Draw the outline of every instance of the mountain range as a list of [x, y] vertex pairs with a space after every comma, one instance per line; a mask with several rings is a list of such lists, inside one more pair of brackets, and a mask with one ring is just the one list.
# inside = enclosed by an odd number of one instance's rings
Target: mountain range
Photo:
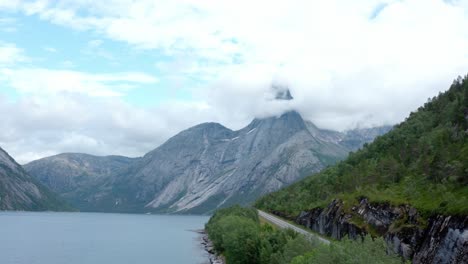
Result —
[[[311, 174], [318, 172], [328, 166], [346, 157], [349, 152], [357, 149], [377, 136], [390, 130], [392, 126], [351, 130], [344, 133], [320, 129], [311, 122], [304, 120], [298, 112], [290, 111], [277, 116], [255, 119], [244, 128], [234, 131], [216, 123], [204, 123], [182, 131], [142, 157], [133, 159], [117, 156], [100, 157], [76, 153], [61, 154], [28, 163], [23, 167], [42, 183], [58, 193], [75, 207], [83, 211], [129, 212], [199, 213], [208, 213], [217, 208], [239, 203], [248, 204], [264, 194], [277, 190]], [[292, 96], [289, 91], [282, 91], [275, 100], [291, 100]]]

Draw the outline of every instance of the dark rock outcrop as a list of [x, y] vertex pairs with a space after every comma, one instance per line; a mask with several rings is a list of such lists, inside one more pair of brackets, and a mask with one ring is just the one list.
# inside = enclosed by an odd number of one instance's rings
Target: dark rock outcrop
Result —
[[297, 223], [305, 226], [321, 234], [326, 235], [335, 239], [340, 239], [346, 236], [348, 236], [354, 239], [361, 235], [365, 234], [366, 232], [351, 222], [352, 215], [344, 212], [342, 202], [338, 200], [335, 200], [326, 207], [328, 208], [316, 208], [308, 212], [301, 212], [301, 213], [296, 220]]
[[273, 91], [275, 94], [275, 100], [292, 100], [294, 99], [291, 94], [290, 91], [287, 86], [284, 86], [275, 84], [271, 86]]
[[413, 263], [468, 263], [468, 216], [461, 217], [453, 216], [437, 216], [430, 219], [428, 227], [425, 231], [423, 238], [416, 253], [413, 258]]
[[352, 207], [351, 210], [346, 210], [342, 201], [334, 200], [325, 208], [316, 208], [309, 211], [301, 212], [295, 221], [319, 233], [336, 239], [340, 239], [347, 236], [354, 239], [369, 233], [373, 235], [383, 236], [389, 249], [407, 259], [413, 259], [413, 263], [468, 263], [468, 217], [436, 216], [429, 219], [426, 225], [416, 209], [408, 205], [392, 206], [386, 203], [370, 203], [366, 198], [362, 198], [357, 206]]

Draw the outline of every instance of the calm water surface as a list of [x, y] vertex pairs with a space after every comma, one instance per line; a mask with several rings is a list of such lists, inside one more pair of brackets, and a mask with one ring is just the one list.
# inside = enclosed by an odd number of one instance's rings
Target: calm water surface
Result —
[[192, 264], [207, 263], [207, 257], [200, 245], [199, 241], [200, 235], [190, 230], [202, 229], [209, 217], [203, 216], [182, 216], [118, 214], [82, 213], [41, 213], [19, 212], [0, 212], [0, 264], [126, 264], [130, 263], [139, 264]]

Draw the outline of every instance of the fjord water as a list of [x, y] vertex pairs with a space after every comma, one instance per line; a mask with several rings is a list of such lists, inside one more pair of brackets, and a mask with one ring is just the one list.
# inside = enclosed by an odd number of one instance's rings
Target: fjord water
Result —
[[192, 230], [202, 229], [209, 217], [202, 216], [159, 215], [115, 214], [93, 213], [60, 213], [44, 212], [40, 213], [24, 212], [0, 212], [0, 263], [5, 264], [111, 264], [122, 264], [133, 263], [144, 264], [148, 263], [155, 264], [195, 264], [207, 262], [207, 257], [199, 242], [200, 235]]

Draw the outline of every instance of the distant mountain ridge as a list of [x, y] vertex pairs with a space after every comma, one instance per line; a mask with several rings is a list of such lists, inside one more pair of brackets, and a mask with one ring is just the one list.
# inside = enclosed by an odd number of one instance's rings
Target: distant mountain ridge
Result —
[[48, 186], [52, 190], [61, 194], [75, 190], [77, 188], [88, 185], [101, 178], [110, 176], [124, 168], [137, 159], [120, 156], [97, 156], [79, 153], [64, 153], [34, 161], [24, 165], [25, 170], [32, 174], [40, 181]]
[[[343, 133], [318, 128], [310, 122], [304, 120], [298, 112], [290, 111], [278, 116], [253, 120], [248, 126], [235, 132], [217, 123], [206, 123], [184, 130], [141, 158], [127, 160], [123, 157], [119, 157], [120, 161], [87, 155], [77, 158], [75, 154], [64, 154], [35, 161], [25, 165], [26, 169], [43, 183], [55, 190], [74, 205], [86, 211], [145, 212], [167, 212], [206, 213], [220, 207], [236, 203], [248, 204], [263, 194], [277, 190], [340, 160], [363, 144], [373, 140], [372, 135], [379, 135], [391, 129], [390, 126], [372, 129]], [[289, 91], [281, 91], [281, 100], [292, 100]]]
[[39, 183], [24, 170], [7, 152], [0, 148], [0, 210], [20, 210], [37, 211], [52, 210], [56, 211], [67, 210], [71, 210], [71, 207], [70, 207], [53, 193]]

